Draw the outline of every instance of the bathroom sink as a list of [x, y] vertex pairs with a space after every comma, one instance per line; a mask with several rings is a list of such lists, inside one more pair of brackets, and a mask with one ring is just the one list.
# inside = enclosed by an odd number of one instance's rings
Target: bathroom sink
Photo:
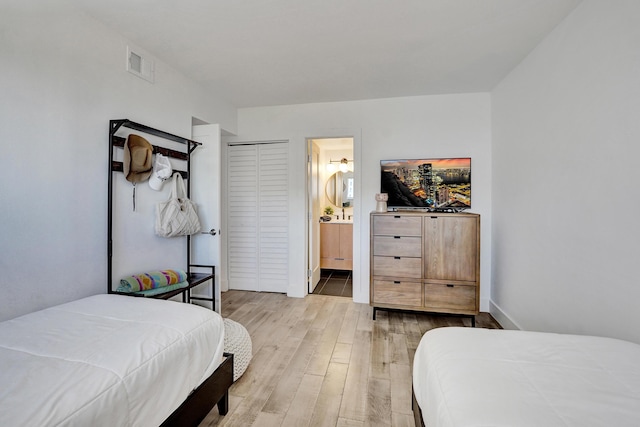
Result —
[[334, 218], [330, 220], [332, 221], [328, 221], [327, 223], [343, 223], [352, 224], [353, 222], [353, 220], [344, 219], [336, 219]]

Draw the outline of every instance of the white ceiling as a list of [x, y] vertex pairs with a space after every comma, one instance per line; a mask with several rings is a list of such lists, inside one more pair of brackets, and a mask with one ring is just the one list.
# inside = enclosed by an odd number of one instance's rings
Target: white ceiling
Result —
[[580, 0], [179, 0], [70, 0], [77, 6], [114, 29], [131, 41], [238, 107], [247, 107], [450, 93], [484, 92], [492, 90], [552, 29], [576, 7]]

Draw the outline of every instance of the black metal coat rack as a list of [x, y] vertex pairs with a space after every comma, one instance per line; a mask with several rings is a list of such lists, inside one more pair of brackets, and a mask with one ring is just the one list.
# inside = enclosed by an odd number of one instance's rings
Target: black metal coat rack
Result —
[[[154, 154], [159, 153], [168, 157], [186, 161], [187, 171], [178, 171], [187, 182], [186, 187], [187, 197], [190, 197], [191, 182], [190, 178], [191, 172], [191, 154], [202, 143], [166, 132], [126, 119], [110, 120], [109, 135], [108, 211], [108, 224], [107, 251], [108, 255], [107, 282], [107, 293], [115, 293], [113, 287], [113, 172], [123, 172], [123, 163], [114, 159], [115, 148], [123, 148], [127, 139], [115, 135], [119, 129], [124, 127], [185, 145], [185, 151], [179, 151], [152, 144]], [[191, 236], [186, 236], [187, 267], [188, 287], [178, 289], [152, 296], [155, 298], [167, 299], [182, 293], [183, 302], [191, 302], [195, 300], [202, 300], [211, 302], [213, 311], [215, 308], [215, 265], [191, 264]], [[203, 297], [196, 297], [191, 295], [192, 288], [207, 281], [211, 279], [211, 298]], [[191, 267], [211, 269], [211, 273], [196, 273], [191, 271]], [[141, 296], [137, 294], [128, 294], [132, 296]]]

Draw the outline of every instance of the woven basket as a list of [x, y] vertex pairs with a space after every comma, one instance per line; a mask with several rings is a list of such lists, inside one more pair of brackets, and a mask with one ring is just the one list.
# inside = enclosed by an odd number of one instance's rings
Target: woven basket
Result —
[[225, 334], [224, 339], [224, 350], [225, 352], [234, 354], [234, 382], [244, 373], [247, 368], [252, 357], [252, 344], [250, 336], [246, 328], [242, 325], [230, 319], [225, 318], [224, 321]]

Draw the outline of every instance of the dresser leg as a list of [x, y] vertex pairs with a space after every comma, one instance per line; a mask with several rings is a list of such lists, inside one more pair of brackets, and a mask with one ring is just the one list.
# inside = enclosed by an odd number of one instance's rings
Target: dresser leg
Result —
[[373, 307], [373, 320], [376, 320], [376, 307]]

